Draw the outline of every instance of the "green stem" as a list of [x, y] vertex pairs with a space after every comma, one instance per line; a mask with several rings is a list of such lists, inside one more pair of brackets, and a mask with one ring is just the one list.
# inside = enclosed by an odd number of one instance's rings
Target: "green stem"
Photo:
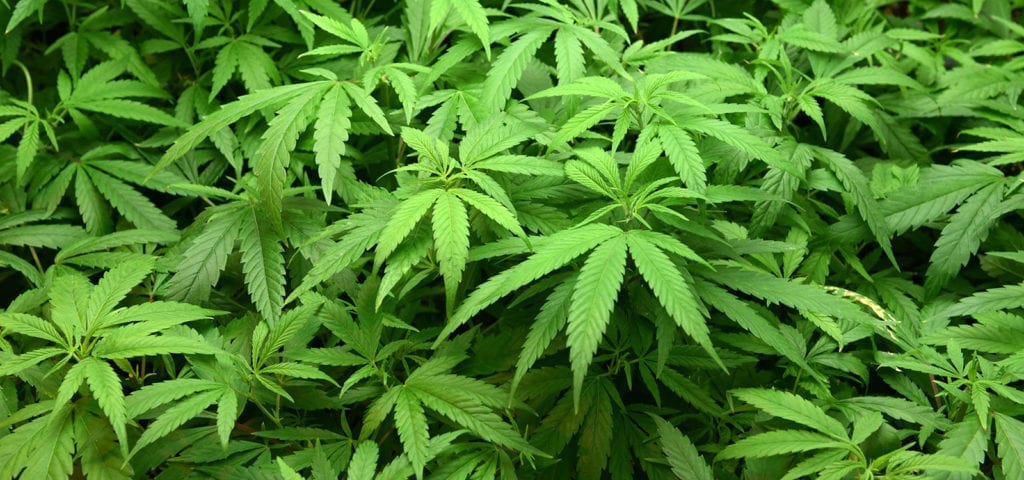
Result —
[[30, 252], [35, 264], [41, 275], [45, 275], [45, 270], [42, 265], [38, 255], [34, 247], [29, 246]]
[[270, 412], [255, 396], [254, 392], [250, 391], [249, 399], [250, 399], [264, 415], [268, 417], [278, 428], [282, 428], [283, 425], [278, 417]]
[[[282, 398], [280, 394], [276, 394], [278, 395], [275, 395], [275, 405], [274, 416], [275, 420], [280, 418], [281, 406], [281, 398]], [[280, 427], [280, 422], [279, 425]]]
[[33, 87], [32, 78], [29, 69], [20, 61], [16, 60], [14, 64], [19, 67], [23, 74], [25, 78], [27, 93], [27, 102], [32, 105], [33, 101]]
[[365, 7], [362, 15], [362, 19], [365, 20], [370, 13], [375, 2], [375, 0], [371, 0], [369, 1], [368, 1]]

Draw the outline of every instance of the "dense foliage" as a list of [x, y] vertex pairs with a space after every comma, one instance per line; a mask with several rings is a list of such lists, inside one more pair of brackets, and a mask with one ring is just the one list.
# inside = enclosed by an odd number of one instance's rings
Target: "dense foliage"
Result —
[[2, 0], [0, 17], [0, 324], [0, 479], [88, 478], [537, 479], [1024, 479], [1024, 36], [1022, 0], [805, 1], [625, 0], [348, 0]]

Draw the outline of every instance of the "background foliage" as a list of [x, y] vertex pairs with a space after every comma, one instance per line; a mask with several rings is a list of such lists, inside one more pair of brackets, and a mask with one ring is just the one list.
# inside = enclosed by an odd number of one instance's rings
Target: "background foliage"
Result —
[[0, 15], [0, 303], [0, 479], [238, 478], [387, 479], [397, 478], [1024, 479], [1024, 190], [1024, 32], [1021, 0], [906, 1], [474, 0], [252, 0], [3, 0]]

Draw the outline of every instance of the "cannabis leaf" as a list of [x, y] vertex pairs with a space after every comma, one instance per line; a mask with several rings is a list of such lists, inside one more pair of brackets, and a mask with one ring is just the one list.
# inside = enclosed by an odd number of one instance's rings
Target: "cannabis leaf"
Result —
[[1020, 420], [1024, 307], [1024, 120], [1020, 2], [974, 0], [957, 2], [710, 2], [703, 0], [520, 1], [126, 0], [119, 2], [16, 0], [0, 5], [0, 49], [0, 479], [256, 478], [321, 479], [660, 478], [930, 478], [954, 480], [1024, 477]]
[[713, 478], [711, 469], [700, 456], [696, 448], [689, 439], [667, 421], [659, 417], [653, 417], [656, 423], [662, 450], [677, 479], [709, 480]]
[[57, 356], [64, 356], [53, 368], [72, 363], [64, 374], [52, 408], [55, 416], [69, 403], [82, 384], [86, 384], [114, 429], [123, 455], [127, 455], [128, 447], [126, 404], [119, 377], [107, 361], [120, 361], [127, 358], [174, 353], [217, 353], [216, 349], [187, 336], [172, 333], [173, 328], [185, 323], [210, 317], [221, 312], [173, 302], [154, 302], [122, 307], [117, 307], [137, 284], [152, 272], [155, 266], [153, 259], [147, 257], [128, 261], [110, 270], [94, 285], [83, 276], [73, 273], [56, 276], [48, 293], [53, 308], [48, 320], [24, 313], [0, 313], [0, 321], [8, 331], [43, 340], [51, 345], [20, 354], [7, 361], [0, 370], [0, 376], [15, 375]]

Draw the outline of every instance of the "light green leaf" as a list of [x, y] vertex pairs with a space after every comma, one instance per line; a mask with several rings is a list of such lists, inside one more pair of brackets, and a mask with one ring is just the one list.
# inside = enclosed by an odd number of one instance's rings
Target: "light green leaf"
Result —
[[567, 85], [584, 76], [586, 72], [586, 60], [584, 56], [582, 42], [567, 29], [560, 28], [556, 32], [554, 39], [554, 49], [556, 65], [556, 74], [558, 79], [559, 85]]
[[[28, 116], [19, 116], [0, 124], [0, 142], [4, 142], [11, 136], [24, 126], [28, 122], [32, 119]], [[21, 115], [24, 113], [19, 110], [11, 113]]]
[[106, 272], [92, 291], [88, 299], [83, 299], [87, 308], [85, 312], [87, 325], [91, 326], [102, 317], [110, 313], [128, 294], [134, 288], [154, 270], [156, 261], [151, 257], [144, 257], [123, 263]]
[[37, 435], [30, 439], [28, 455], [24, 462], [27, 467], [19, 478], [28, 479], [43, 479], [52, 480], [71, 478], [73, 472], [75, 445], [71, 412], [70, 408], [59, 408], [51, 415]]
[[263, 368], [259, 371], [263, 374], [278, 375], [292, 378], [303, 379], [317, 379], [326, 381], [337, 386], [337, 384], [333, 378], [327, 375], [315, 367], [294, 362], [281, 362]]
[[879, 205], [875, 200], [866, 177], [863, 173], [855, 164], [840, 153], [824, 148], [814, 148], [815, 155], [828, 164], [836, 176], [851, 195], [860, 215], [864, 219], [879, 245], [889, 258], [893, 265], [898, 265], [891, 247], [890, 237], [892, 233]]
[[85, 380], [85, 372], [87, 364], [82, 362], [78, 362], [66, 371], [58, 389], [57, 394], [54, 399], [57, 408], [61, 408], [69, 404]]
[[749, 304], [721, 289], [703, 281], [698, 281], [695, 286], [698, 293], [705, 302], [724, 314], [730, 319], [764, 342], [768, 347], [773, 349], [817, 378], [825, 379], [812, 368], [805, 359], [806, 352], [790, 343], [776, 326], [772, 324], [760, 314]]
[[501, 155], [473, 163], [473, 168], [483, 170], [487, 170], [533, 176], [549, 176], [560, 177], [564, 176], [564, 169], [563, 165], [557, 162], [524, 155]]
[[725, 121], [706, 117], [688, 117], [682, 122], [676, 122], [682, 125], [688, 130], [694, 131], [708, 135], [733, 147], [752, 157], [759, 159], [771, 166], [790, 174], [797, 178], [804, 178], [803, 172], [790, 159], [786, 159], [774, 148], [763, 139], [736, 125]]
[[433, 165], [446, 165], [450, 162], [448, 146], [446, 142], [432, 136], [423, 131], [417, 129], [406, 127], [402, 127], [401, 132], [402, 140], [415, 151], [422, 156], [432, 161]]
[[159, 109], [137, 101], [120, 98], [110, 98], [87, 101], [79, 101], [72, 104], [74, 108], [106, 114], [114, 117], [141, 121], [165, 126], [178, 127], [184, 127], [188, 125]]
[[1008, 310], [1024, 306], [1024, 283], [994, 288], [976, 293], [971, 296], [963, 298], [949, 310], [949, 315], [970, 315], [999, 310]]
[[778, 34], [778, 38], [788, 43], [811, 51], [829, 53], [841, 53], [845, 51], [844, 46], [832, 38], [821, 33], [810, 30], [803, 24], [796, 24], [787, 28]]
[[[579, 39], [593, 55], [596, 59], [603, 63], [617, 74], [624, 78], [631, 78], [630, 73], [626, 71], [624, 67], [621, 53], [614, 47], [604, 37], [594, 30], [578, 24], [572, 24], [562, 27], [572, 31], [573, 35]], [[621, 39], [626, 40], [625, 32], [617, 25], [613, 23], [604, 23], [605, 30], [616, 34]]]
[[[43, 347], [19, 355], [6, 358], [0, 368], [0, 377], [15, 375], [40, 363], [55, 356], [68, 353], [65, 348], [49, 347]], [[8, 321], [10, 317], [5, 317], [2, 315], [13, 315], [8, 313], [6, 314], [0, 314], [0, 323], [3, 323], [5, 327], [9, 326]], [[17, 331], [12, 328], [11, 331]], [[55, 340], [54, 343], [60, 343]]]
[[59, 345], [66, 345], [61, 335], [53, 325], [38, 317], [31, 315], [21, 313], [5, 312], [0, 312], [0, 322], [5, 330], [40, 339]]
[[19, 184], [23, 182], [24, 177], [35, 158], [40, 147], [39, 127], [40, 121], [31, 121], [25, 125], [15, 155], [15, 161], [17, 172], [17, 176]]
[[898, 466], [889, 470], [893, 475], [908, 474], [906, 475], [916, 474], [922, 471], [943, 472], [959, 472], [973, 474], [977, 474], [979, 469], [963, 459], [939, 454], [916, 454], [909, 457], [898, 462]]
[[53, 279], [53, 284], [48, 293], [51, 308], [50, 315], [51, 322], [61, 331], [63, 336], [73, 343], [75, 338], [79, 338], [85, 333], [86, 315], [86, 302], [94, 287], [85, 276], [76, 271], [70, 271]]
[[549, 295], [536, 317], [520, 352], [511, 389], [513, 394], [522, 378], [538, 359], [543, 355], [559, 332], [563, 329], [567, 321], [573, 293], [575, 288], [575, 276], [556, 286]]
[[467, 212], [465, 206], [455, 193], [447, 191], [438, 197], [433, 207], [432, 222], [434, 242], [440, 272], [444, 278], [446, 298], [446, 303], [449, 313], [453, 310], [458, 289], [468, 257], [469, 245], [469, 224]]
[[330, 204], [334, 188], [336, 175], [341, 165], [341, 158], [345, 151], [345, 143], [348, 139], [348, 131], [351, 126], [350, 119], [352, 114], [347, 96], [340, 86], [336, 85], [326, 92], [317, 111], [317, 117], [314, 127], [314, 143], [313, 148], [326, 202]]
[[285, 353], [288, 358], [314, 364], [334, 366], [359, 366], [365, 364], [368, 360], [353, 352], [347, 347], [308, 348], [291, 351]]
[[985, 460], [989, 439], [989, 433], [982, 429], [982, 425], [972, 419], [968, 419], [957, 424], [945, 432], [937, 453], [959, 458], [972, 463], [976, 466]]
[[370, 405], [366, 412], [361, 429], [360, 438], [366, 438], [376, 430], [384, 421], [393, 408], [400, 392], [399, 388], [390, 388], [376, 398]]
[[563, 266], [603, 242], [622, 233], [620, 229], [608, 225], [590, 224], [583, 227], [561, 231], [547, 238], [544, 244], [527, 260], [490, 278], [469, 295], [452, 316], [434, 344], [439, 344], [457, 328], [481, 311], [509, 293]]
[[234, 53], [237, 57], [237, 65], [240, 76], [247, 91], [252, 92], [262, 91], [271, 88], [273, 83], [279, 80], [278, 70], [274, 60], [261, 46], [254, 43], [257, 39], [247, 36], [242, 36], [246, 40], [234, 41]]
[[453, 0], [450, 3], [458, 14], [469, 27], [474, 34], [479, 38], [487, 56], [490, 57], [490, 36], [486, 11], [479, 0]]
[[427, 419], [422, 406], [413, 391], [402, 388], [396, 399], [394, 410], [396, 429], [405, 452], [416, 471], [417, 478], [422, 478], [424, 468], [430, 457], [428, 446], [429, 438]]
[[624, 279], [627, 249], [627, 236], [619, 235], [608, 239], [597, 246], [584, 263], [576, 282], [567, 321], [567, 344], [570, 350], [570, 359], [573, 373], [574, 399], [574, 407], [579, 409], [579, 396], [582, 390], [583, 381], [594, 355], [597, 351], [608, 324], [621, 287]]
[[188, 129], [164, 154], [154, 168], [154, 171], [162, 170], [175, 161], [179, 159], [206, 139], [233, 123], [264, 108], [277, 106], [288, 102], [297, 97], [309, 96], [332, 86], [334, 82], [322, 81], [281, 86], [248, 94], [231, 103], [225, 105]]
[[97, 342], [92, 352], [95, 357], [109, 359], [120, 359], [145, 356], [165, 355], [175, 353], [202, 354], [215, 354], [223, 352], [210, 345], [189, 337], [168, 335], [158, 336], [132, 335], [131, 336], [114, 334], [103, 338]]
[[266, 130], [261, 137], [261, 142], [250, 160], [254, 174], [257, 180], [258, 198], [257, 202], [269, 223], [278, 233], [282, 232], [281, 220], [284, 189], [288, 181], [287, 169], [300, 134], [306, 130], [326, 89], [324, 88], [293, 99], [280, 109], [270, 121]]
[[127, 457], [128, 451], [128, 439], [126, 429], [127, 417], [125, 399], [119, 377], [112, 367], [107, 363], [91, 357], [86, 357], [79, 362], [83, 366], [85, 378], [94, 396], [113, 427], [123, 454]]
[[614, 102], [607, 102], [589, 107], [568, 120], [562, 126], [551, 141], [552, 145], [558, 145], [569, 141], [579, 136], [587, 130], [596, 125], [606, 117], [614, 110], [621, 107]]
[[[469, 129], [459, 145], [459, 158], [465, 167], [479, 168], [479, 162], [484, 161], [517, 145], [532, 138], [542, 130], [537, 126], [517, 121], [506, 122], [506, 115], [500, 114], [485, 120]], [[534, 157], [516, 155], [512, 158], [522, 158], [526, 161], [541, 160]]]
[[879, 132], [880, 128], [878, 120], [872, 108], [877, 103], [870, 95], [854, 87], [829, 80], [817, 82], [807, 88], [810, 94], [827, 100], [833, 103], [862, 123], [868, 126], [875, 132]]
[[778, 455], [785, 455], [806, 452], [823, 449], [843, 449], [848, 448], [847, 444], [818, 433], [796, 430], [779, 430], [759, 434], [739, 440], [719, 452], [716, 459], [749, 458], [760, 458]]
[[796, 99], [798, 104], [803, 112], [817, 124], [821, 132], [823, 138], [828, 139], [826, 125], [823, 112], [817, 100], [810, 95], [800, 94]]
[[12, 246], [30, 246], [56, 249], [80, 239], [85, 236], [86, 232], [82, 228], [70, 225], [54, 224], [50, 225], [28, 225], [0, 231], [0, 244]]
[[1006, 478], [1024, 478], [1024, 423], [1010, 416], [997, 412], [994, 416], [996, 432], [995, 439], [1003, 473]]
[[211, 288], [218, 283], [221, 273], [226, 265], [229, 254], [234, 250], [234, 244], [240, 233], [242, 225], [246, 223], [246, 218], [242, 209], [230, 209], [211, 216], [201, 233], [191, 240], [176, 268], [176, 272], [167, 283], [167, 294], [168, 298], [195, 303], [202, 303], [209, 299]]
[[86, 173], [96, 188], [120, 214], [139, 228], [156, 230], [173, 231], [177, 229], [177, 223], [167, 216], [146, 197], [125, 183], [96, 169], [90, 168], [83, 168], [78, 175]]
[[445, 191], [438, 189], [428, 189], [415, 194], [401, 203], [394, 211], [385, 227], [380, 233], [380, 238], [377, 244], [375, 258], [375, 265], [381, 265], [387, 257], [391, 255], [398, 246], [413, 230], [416, 225]]
[[401, 103], [407, 124], [411, 124], [414, 116], [419, 95], [416, 85], [412, 78], [405, 72], [397, 68], [387, 67], [385, 71], [387, 75], [387, 81], [398, 96]]
[[174, 402], [179, 399], [197, 392], [222, 389], [224, 385], [212, 381], [193, 378], [179, 378], [150, 384], [132, 392], [126, 399], [126, 412], [129, 418], [135, 418], [160, 406]]
[[698, 150], [689, 133], [676, 126], [662, 125], [657, 130], [660, 142], [671, 164], [686, 186], [700, 193], [705, 193], [707, 189], [707, 179], [704, 164]]
[[37, 267], [33, 265], [24, 259], [10, 252], [0, 250], [0, 269], [5, 268], [10, 268], [22, 274], [30, 283], [30, 285], [35, 287], [42, 286], [44, 280]]
[[636, 0], [619, 0], [619, 7], [627, 19], [634, 32], [638, 31], [639, 14]]
[[704, 277], [709, 280], [726, 287], [744, 292], [772, 303], [779, 303], [801, 310], [821, 313], [871, 326], [877, 326], [879, 321], [861, 310], [851, 302], [829, 294], [824, 289], [779, 278], [759, 272], [749, 271], [731, 267], [720, 268]]
[[111, 210], [106, 201], [96, 188], [88, 176], [78, 168], [70, 168], [65, 171], [74, 177], [75, 200], [87, 230], [94, 235], [101, 235], [113, 230], [113, 216]]
[[510, 211], [507, 207], [492, 198], [475, 191], [462, 188], [456, 188], [449, 191], [453, 194], [457, 196], [503, 227], [509, 230], [523, 238], [526, 238], [526, 234], [520, 225], [514, 213]]
[[829, 436], [836, 440], [844, 441], [849, 439], [845, 428], [839, 421], [829, 416], [820, 408], [808, 400], [798, 395], [782, 391], [748, 388], [731, 391], [734, 396], [774, 416], [795, 422]]
[[259, 312], [266, 318], [273, 320], [279, 317], [284, 303], [285, 289], [285, 274], [283, 248], [268, 221], [256, 208], [249, 208], [241, 222], [239, 233], [241, 258], [247, 291]]
[[947, 225], [943, 228], [931, 254], [929, 266], [926, 273], [926, 287], [929, 291], [936, 292], [954, 278], [975, 253], [986, 238], [989, 230], [996, 220], [1003, 198], [1004, 185], [1000, 182], [991, 184], [983, 188], [960, 206]]
[[960, 204], [974, 193], [989, 185], [1001, 182], [1003, 178], [1002, 172], [997, 169], [978, 162], [960, 161], [951, 165], [934, 165], [922, 170], [920, 179], [914, 188], [898, 190], [885, 199], [881, 206], [893, 231], [897, 233], [902, 233], [910, 229], [919, 227], [946, 214], [954, 207]]
[[835, 77], [835, 81], [847, 85], [888, 85], [901, 86], [914, 89], [919, 89], [923, 87], [915, 80], [911, 77], [891, 67], [878, 67], [863, 66], [849, 70]]
[[184, 0], [190, 18], [196, 31], [201, 33], [205, 25], [206, 19], [208, 12], [210, 0]]
[[388, 135], [394, 134], [384, 113], [380, 108], [374, 98], [362, 88], [354, 84], [346, 82], [341, 82], [342, 86], [360, 110], [372, 119]]
[[281, 474], [283, 480], [306, 480], [290, 466], [286, 463], [284, 459], [280, 457], [276, 458], [276, 463], [278, 467], [278, 470]]
[[511, 96], [513, 89], [518, 82], [528, 63], [551, 34], [551, 29], [535, 28], [523, 34], [501, 52], [493, 61], [483, 86], [481, 101], [488, 111], [496, 112], [500, 110]]
[[5, 35], [8, 34], [18, 26], [23, 21], [37, 11], [43, 8], [47, 0], [19, 0], [11, 12], [11, 16], [5, 29]]
[[568, 178], [594, 192], [602, 195], [611, 199], [619, 199], [617, 193], [596, 168], [585, 162], [576, 160], [570, 160], [565, 165], [565, 173]]
[[384, 274], [380, 281], [375, 306], [379, 309], [386, 297], [391, 294], [392, 290], [406, 275], [412, 268], [428, 257], [433, 244], [431, 235], [417, 235], [410, 236], [408, 241], [401, 243], [388, 258]]
[[816, 0], [803, 12], [803, 23], [809, 30], [820, 34], [832, 40], [839, 40], [839, 36], [837, 24], [835, 16], [828, 4], [825, 0]]
[[533, 94], [527, 99], [573, 96], [588, 96], [604, 98], [611, 100], [627, 99], [631, 97], [620, 84], [609, 78], [592, 76], [580, 78], [570, 83], [558, 85]]
[[239, 412], [238, 398], [235, 392], [229, 388], [225, 388], [223, 393], [218, 401], [217, 422], [217, 429], [222, 448], [227, 448], [231, 434], [234, 429]]
[[365, 211], [351, 215], [342, 223], [348, 231], [339, 242], [326, 249], [303, 279], [301, 284], [289, 294], [285, 302], [290, 302], [320, 283], [350, 267], [362, 254], [376, 243], [382, 230], [386, 227], [389, 218], [387, 208], [378, 208]]
[[348, 25], [329, 17], [323, 16], [307, 11], [301, 11], [302, 14], [318, 27], [328, 33], [365, 49], [369, 46], [370, 41], [367, 35], [365, 28], [357, 19], [351, 18]]
[[661, 417], [653, 416], [656, 424], [662, 450], [677, 479], [684, 480], [714, 480], [712, 471], [691, 441], [676, 428]]
[[353, 454], [347, 470], [349, 480], [373, 480], [373, 476], [376, 471], [379, 452], [377, 444], [371, 441], [360, 441]]
[[991, 397], [985, 385], [975, 381], [970, 387], [971, 404], [974, 408], [977, 417], [984, 430], [988, 428], [989, 415], [991, 402]]
[[181, 236], [176, 232], [170, 231], [139, 229], [128, 229], [97, 237], [89, 237], [83, 238], [62, 248], [53, 259], [57, 264], [75, 256], [110, 249], [128, 246], [148, 244], [169, 244], [177, 241]]
[[220, 49], [214, 59], [214, 65], [212, 71], [212, 78], [209, 98], [212, 99], [220, 92], [230, 79], [236, 69], [239, 59], [235, 49], [239, 42], [235, 41], [229, 42]]
[[143, 448], [166, 436], [188, 421], [202, 413], [205, 409], [219, 400], [223, 393], [219, 390], [210, 390], [193, 395], [174, 404], [148, 425], [146, 429], [139, 438], [131, 452], [132, 457]]
[[709, 331], [701, 313], [702, 309], [693, 293], [693, 288], [689, 285], [670, 259], [646, 236], [637, 231], [626, 234], [630, 254], [643, 278], [675, 323], [680, 327], [720, 363], [710, 340]]
[[133, 476], [133, 469], [124, 463], [124, 456], [119, 453], [117, 447], [118, 440], [109, 427], [107, 419], [90, 411], [84, 414], [80, 413], [75, 415], [73, 420], [76, 455], [79, 459], [77, 463], [86, 478], [110, 480], [130, 480]]
[[502, 446], [515, 449], [521, 452], [544, 456], [545, 454], [532, 446], [517, 432], [488, 407], [481, 404], [479, 397], [467, 394], [456, 388], [449, 387], [442, 381], [429, 381], [429, 376], [414, 384], [407, 382], [404, 388], [412, 390], [423, 405], [437, 412], [486, 441]]

